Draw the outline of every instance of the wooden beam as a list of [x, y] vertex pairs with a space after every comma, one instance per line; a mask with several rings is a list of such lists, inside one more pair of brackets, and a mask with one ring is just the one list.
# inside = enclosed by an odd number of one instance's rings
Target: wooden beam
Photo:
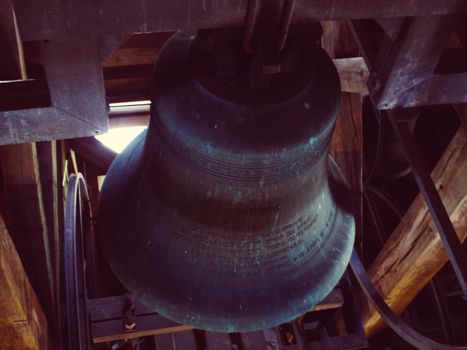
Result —
[[[59, 155], [57, 151], [57, 141], [53, 140], [36, 143], [38, 168], [39, 168], [40, 183], [43, 203], [44, 215], [46, 221], [48, 238], [50, 253], [51, 266], [53, 270], [53, 284], [51, 284], [54, 289], [52, 294], [55, 296], [60, 296], [61, 276], [61, 268], [63, 239], [62, 235], [64, 222], [63, 204], [61, 201], [63, 194], [62, 190], [61, 171], [59, 171]], [[60, 318], [56, 316], [55, 320], [49, 319], [49, 329], [60, 329]], [[54, 303], [55, 315], [61, 315], [61, 303], [55, 298]], [[54, 325], [52, 321], [56, 321]]]
[[351, 93], [367, 93], [368, 91], [367, 83], [369, 75], [369, 71], [364, 61], [363, 57], [351, 57], [349, 58], [333, 59], [333, 62], [338, 72], [340, 78], [341, 86], [341, 91]]
[[[370, 267], [369, 274], [373, 283], [383, 296], [390, 307], [397, 313], [401, 313], [442, 267], [448, 261], [448, 257], [422, 196], [418, 195], [405, 215]], [[459, 239], [463, 241], [467, 235], [467, 131], [461, 126], [445, 151], [432, 173], [432, 177], [458, 234]], [[362, 317], [367, 335], [371, 336], [381, 329], [385, 324], [381, 317], [369, 304], [367, 300], [362, 300]]]
[[22, 44], [20, 37], [15, 13], [13, 5], [10, 0], [0, 0], [0, 45], [2, 48], [2, 55], [0, 55], [0, 80], [13, 80], [26, 79], [27, 75]]
[[[132, 331], [125, 330], [122, 320], [124, 306], [129, 295], [122, 295], [117, 296], [92, 299], [88, 300], [87, 305], [88, 313], [91, 324], [91, 330], [93, 342], [98, 343], [136, 338], [142, 336], [164, 334], [184, 331], [192, 329], [192, 327], [171, 321], [159, 315], [140, 301], [133, 297], [135, 308], [135, 317], [136, 329]], [[313, 309], [308, 312], [316, 312], [340, 308], [343, 304], [343, 297], [340, 288], [335, 288], [330, 294]]]
[[37, 154], [36, 143], [24, 144], [1, 146], [0, 151], [0, 156], [6, 207], [6, 213], [5, 220], [10, 233], [21, 257], [26, 272], [37, 295], [47, 317], [51, 319], [55, 315], [54, 306], [54, 272], [50, 249], [50, 242], [45, 213], [42, 189]]
[[187, 331], [183, 331], [170, 334], [163, 334], [154, 336], [154, 340], [156, 345], [156, 349], [173, 349], [194, 350], [198, 349], [196, 342], [195, 331], [189, 330]]
[[144, 33], [132, 34], [120, 47], [115, 50], [103, 60], [102, 64], [104, 68], [112, 67], [129, 66], [153, 64], [162, 48], [167, 41], [175, 32], [157, 32], [153, 33]]
[[47, 322], [33, 289], [30, 284], [12, 240], [8, 233], [2, 216], [0, 215], [0, 311], [1, 315], [0, 320], [0, 348], [12, 350], [37, 349], [47, 349]]
[[[347, 180], [351, 193], [351, 199], [354, 210], [356, 229], [356, 246], [359, 247], [361, 243], [362, 203], [362, 165], [363, 145], [362, 122], [362, 97], [359, 90], [365, 90], [366, 86], [367, 70], [363, 58], [347, 57], [358, 55], [358, 48], [354, 42], [349, 28], [346, 22], [339, 21], [322, 22], [323, 28], [323, 47], [333, 59], [339, 72], [341, 79], [342, 90], [346, 89], [358, 93], [342, 92], [340, 112], [336, 125], [330, 148], [330, 153], [336, 161]], [[351, 79], [344, 78], [351, 77]]]
[[113, 151], [105, 146], [99, 141], [92, 137], [87, 138], [83, 138], [70, 140], [70, 146], [76, 153], [80, 157], [87, 162], [89, 162], [92, 166], [96, 175], [105, 175], [108, 169], [115, 158], [117, 154]]

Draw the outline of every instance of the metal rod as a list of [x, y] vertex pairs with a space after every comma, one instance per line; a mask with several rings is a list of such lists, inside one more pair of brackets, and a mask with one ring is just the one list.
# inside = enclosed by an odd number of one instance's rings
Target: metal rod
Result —
[[399, 138], [412, 170], [415, 179], [428, 207], [439, 233], [449, 257], [464, 294], [464, 298], [467, 297], [467, 256], [459, 240], [453, 225], [431, 178], [430, 173], [424, 162], [417, 145], [415, 139], [406, 122], [399, 120], [396, 112], [391, 111], [388, 116], [395, 131]]
[[419, 349], [428, 350], [467, 350], [467, 346], [452, 346], [436, 342], [422, 335], [409, 326], [393, 312], [383, 299], [372, 283], [362, 264], [357, 252], [354, 250], [350, 261], [351, 267], [363, 291], [374, 307], [390, 327], [402, 338], [410, 344]]
[[278, 50], [282, 50], [284, 48], [287, 38], [288, 32], [292, 18], [295, 0], [285, 0], [285, 2], [283, 6], [283, 10], [282, 14], [280, 31], [277, 46]]
[[256, 20], [258, 14], [259, 6], [259, 0], [249, 0], [246, 14], [245, 27], [245, 31], [243, 43], [243, 47], [246, 52], [250, 53], [254, 53], [253, 42], [252, 44]]
[[442, 295], [440, 286], [435, 277], [430, 281], [430, 285], [435, 302], [436, 307], [443, 331], [446, 342], [451, 345], [456, 345], [452, 324], [448, 310], [448, 306], [445, 299], [444, 295]]

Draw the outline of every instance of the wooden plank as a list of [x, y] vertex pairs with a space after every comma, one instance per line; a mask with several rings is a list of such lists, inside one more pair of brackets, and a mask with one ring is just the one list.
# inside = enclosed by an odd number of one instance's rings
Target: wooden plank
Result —
[[182, 325], [156, 314], [150, 314], [139, 316], [136, 321], [136, 327], [134, 330], [130, 331], [125, 330], [121, 319], [112, 320], [104, 322], [95, 322], [91, 324], [91, 329], [92, 339], [94, 343], [99, 343], [131, 339], [140, 337], [184, 331], [192, 329], [192, 327], [186, 325]]
[[[241, 0], [222, 1], [218, 0], [207, 0], [203, 1], [183, 0], [164, 2], [162, 7], [160, 2], [146, 0], [135, 2], [120, 0], [110, 0], [100, 1], [91, 6], [83, 6], [83, 3], [77, 0], [50, 3], [45, 0], [15, 0], [21, 32], [24, 41], [39, 40], [68, 40], [76, 38], [103, 37], [117, 37], [136, 32], [159, 32], [179, 30], [194, 30], [200, 28], [219, 28], [229, 26], [243, 26], [246, 17], [247, 1]], [[467, 8], [458, 0], [411, 0], [409, 4], [404, 0], [296, 0], [293, 22], [313, 21], [320, 19], [367, 18], [382, 17], [428, 16], [438, 14], [466, 13]]]
[[155, 338], [156, 350], [198, 350], [197, 346], [195, 336], [193, 331], [189, 330], [190, 331], [184, 331], [168, 334], [157, 335], [153, 338]]
[[[92, 299], [88, 300], [87, 305], [88, 312], [91, 322], [101, 322], [107, 320], [118, 319], [122, 319], [122, 311], [125, 305], [126, 300], [131, 294], [125, 294], [123, 295]], [[311, 311], [319, 311], [337, 308], [341, 307], [343, 304], [343, 297], [340, 288], [335, 288], [332, 292]], [[135, 307], [135, 316], [150, 314], [155, 312], [150, 308], [133, 296]]]
[[50, 249], [49, 235], [45, 213], [39, 168], [37, 156], [36, 143], [29, 144], [9, 145], [0, 148], [0, 155], [6, 206], [6, 215], [5, 220], [10, 233], [19, 253], [26, 272], [37, 295], [47, 317], [51, 318], [55, 316], [54, 305], [54, 273]]
[[37, 349], [47, 349], [47, 322], [43, 312], [22, 265], [20, 258], [8, 233], [2, 216], [0, 216], [0, 311], [1, 315], [0, 320], [0, 348], [12, 350]]
[[157, 32], [155, 33], [140, 33], [131, 35], [119, 48], [114, 51], [103, 60], [102, 64], [104, 68], [112, 67], [127, 66], [144, 65], [148, 64], [153, 65], [160, 51], [166, 42], [175, 32]]
[[[124, 330], [122, 319], [123, 315], [122, 312], [129, 294], [117, 296], [93, 299], [88, 300], [87, 306], [91, 327], [92, 339], [96, 343], [126, 339], [130, 339], [142, 336], [162, 334], [184, 331], [193, 327], [178, 324], [159, 315], [140, 301], [133, 297], [135, 308], [135, 319], [136, 327], [135, 331], [129, 332]], [[318, 305], [310, 312], [339, 308], [343, 305], [343, 297], [339, 288], [336, 288]], [[217, 346], [219, 338], [218, 336], [212, 336], [212, 342], [211, 346]]]
[[[364, 335], [356, 334], [346, 336], [334, 337], [325, 338], [319, 341], [313, 341], [308, 344], [308, 349], [311, 350], [334, 349], [357, 350], [358, 349], [366, 349], [368, 346], [366, 339]], [[301, 350], [297, 344], [282, 347], [282, 350]]]
[[[88, 312], [91, 322], [95, 322], [114, 319], [122, 318], [122, 311], [126, 303], [126, 300], [129, 296], [129, 294], [122, 295], [102, 298], [92, 299], [88, 300], [87, 305]], [[137, 299], [133, 297], [134, 302], [135, 306], [135, 316], [147, 314], [156, 313], [155, 312]]]
[[342, 307], [342, 306], [344, 302], [343, 296], [341, 290], [338, 288], [334, 288], [329, 295], [311, 310], [311, 312], [316, 311], [320, 311], [334, 309]]
[[[383, 296], [390, 307], [397, 313], [402, 312], [449, 259], [421, 195], [418, 195], [396, 229], [392, 234], [369, 269], [369, 274], [373, 283]], [[432, 177], [458, 234], [459, 239], [463, 241], [467, 235], [467, 194], [465, 190], [467, 186], [467, 131], [461, 126], [448, 146], [432, 173]], [[384, 322], [376, 311], [371, 307], [367, 301], [362, 300], [362, 315], [367, 335], [373, 335], [384, 326]]]
[[205, 332], [206, 346], [206, 350], [224, 350], [228, 349], [228, 350], [232, 349], [232, 344], [229, 333], [223, 333]]
[[354, 93], [364, 93], [368, 92], [367, 82], [369, 75], [369, 71], [363, 58], [364, 57], [352, 57], [348, 58], [333, 59], [333, 62], [338, 72], [340, 78], [341, 86], [341, 91], [345, 92]]
[[243, 349], [254, 350], [262, 350], [267, 349], [267, 344], [263, 331], [257, 331], [253, 332], [240, 333], [241, 339], [241, 344]]

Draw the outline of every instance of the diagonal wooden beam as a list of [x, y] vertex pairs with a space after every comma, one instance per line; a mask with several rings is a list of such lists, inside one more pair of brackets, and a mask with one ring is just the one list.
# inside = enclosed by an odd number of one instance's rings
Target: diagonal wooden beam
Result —
[[105, 175], [108, 169], [115, 158], [117, 154], [113, 151], [105, 146], [99, 141], [92, 137], [88, 138], [83, 138], [70, 140], [70, 145], [73, 150], [84, 160], [92, 165], [94, 172], [99, 175]]
[[[448, 260], [448, 256], [422, 197], [418, 195], [405, 215], [370, 267], [369, 276], [388, 304], [397, 313], [401, 313], [430, 281]], [[467, 175], [467, 130], [461, 126], [431, 174], [460, 240], [463, 241], [467, 236]], [[386, 325], [379, 314], [364, 300], [362, 304], [362, 316], [367, 334], [370, 337]]]

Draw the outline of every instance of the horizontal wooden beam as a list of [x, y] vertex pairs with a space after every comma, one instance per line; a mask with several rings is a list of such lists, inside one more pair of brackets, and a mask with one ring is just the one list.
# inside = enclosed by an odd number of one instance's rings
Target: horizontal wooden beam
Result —
[[37, 349], [47, 349], [47, 322], [41, 307], [27, 277], [18, 254], [7, 230], [2, 216], [0, 216], [0, 316], [0, 348], [12, 350]]
[[[448, 256], [422, 197], [418, 195], [405, 215], [370, 267], [369, 275], [373, 283], [383, 296], [390, 307], [397, 313], [401, 313], [436, 274], [448, 260]], [[461, 126], [439, 161], [432, 173], [432, 177], [458, 234], [459, 239], [463, 241], [467, 235], [467, 194], [465, 190], [467, 186], [467, 131]], [[368, 301], [362, 300], [362, 317], [367, 335], [371, 336], [382, 328], [385, 324], [380, 315], [369, 305]]]
[[[142, 100], [148, 100], [150, 97], [150, 90], [152, 65], [145, 65], [143, 66], [128, 66], [114, 67], [104, 70], [106, 91], [109, 102], [124, 102]], [[356, 93], [368, 93], [367, 83], [369, 75], [368, 69], [362, 57], [350, 57], [348, 58], [339, 58], [333, 60], [339, 75], [341, 84], [341, 89], [343, 92]]]
[[[163, 32], [179, 30], [192, 30], [202, 28], [219, 28], [231, 26], [242, 26], [245, 21], [248, 1], [242, 0], [221, 1], [217, 0], [194, 1], [190, 0], [164, 1], [155, 1], [145, 0], [134, 2], [123, 0], [103, 0], [92, 4], [76, 0], [55, 3], [51, 3], [46, 0], [16, 0], [15, 4], [17, 11], [19, 27], [24, 40], [68, 40], [74, 38], [105, 37], [110, 38], [119, 37], [138, 32]], [[368, 18], [422, 16], [467, 12], [466, 6], [458, 0], [411, 0], [409, 6], [406, 0], [296, 0], [292, 22], [299, 23], [328, 19]]]
[[[0, 144], [10, 144], [89, 136], [93, 136], [107, 130], [107, 121], [106, 100], [100, 58], [97, 53], [99, 45], [98, 41], [86, 40], [82, 42], [70, 41], [56, 43], [48, 42], [41, 43], [41, 48], [44, 59], [44, 68], [51, 102], [49, 107], [32, 108], [16, 110], [0, 111]], [[43, 96], [45, 89], [40, 89]], [[28, 100], [34, 97], [28, 96]]]
[[[121, 295], [121, 296], [93, 299], [89, 300], [87, 305], [91, 327], [92, 338], [94, 343], [98, 343], [128, 339], [144, 336], [171, 333], [189, 330], [193, 327], [179, 324], [173, 321], [169, 320], [158, 314], [138, 300], [133, 298], [135, 307], [135, 329], [131, 331], [125, 330], [122, 320], [123, 316], [123, 311], [129, 297], [129, 295]], [[335, 288], [329, 295], [314, 308], [309, 312], [316, 312], [325, 310], [336, 309], [342, 307], [344, 301], [342, 293], [339, 288]]]

